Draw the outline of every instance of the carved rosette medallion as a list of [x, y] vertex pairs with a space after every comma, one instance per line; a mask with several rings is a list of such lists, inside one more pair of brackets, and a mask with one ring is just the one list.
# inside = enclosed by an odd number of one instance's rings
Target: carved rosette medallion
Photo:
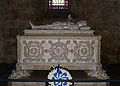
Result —
[[52, 47], [48, 50], [51, 56], [51, 58], [47, 60], [50, 62], [53, 60], [55, 60], [55, 62], [59, 62], [57, 63], [64, 62], [69, 62], [71, 61], [67, 58], [69, 50], [68, 50], [67, 46], [70, 42], [71, 41], [66, 41], [66, 43], [61, 42], [58, 38], [58, 42], [52, 43], [54, 42], [50, 40], [49, 43], [51, 46]]
[[27, 58], [23, 59], [23, 62], [40, 62], [44, 63], [45, 61], [45, 59], [41, 57], [45, 56], [44, 55], [44, 46], [41, 44], [44, 44], [44, 41], [38, 42], [40, 41], [28, 41], [24, 40], [23, 42], [24, 46], [24, 57], [25, 57]]
[[88, 62], [92, 62], [95, 60], [92, 58], [94, 54], [94, 47], [95, 41], [90, 41], [92, 42], [88, 41], [80, 41], [76, 42], [78, 41], [73, 41], [73, 42], [75, 45], [73, 52], [74, 51], [73, 53], [76, 58], [72, 60], [74, 61], [72, 62], [81, 62], [79, 61], [84, 62], [82, 61]]

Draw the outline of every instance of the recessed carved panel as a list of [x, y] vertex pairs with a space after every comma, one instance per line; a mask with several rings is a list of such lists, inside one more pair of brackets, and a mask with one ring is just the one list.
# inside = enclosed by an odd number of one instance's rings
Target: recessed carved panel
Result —
[[22, 60], [25, 62], [39, 62], [44, 63], [45, 61], [46, 60], [42, 58], [44, 55], [44, 46], [42, 45], [44, 42], [45, 41], [38, 42], [40, 41], [31, 41], [23, 40], [24, 48], [24, 55], [25, 59]]
[[77, 58], [73, 59], [73, 62], [85, 61], [88, 62], [94, 61], [94, 59], [90, 57], [93, 57], [94, 53], [94, 50], [95, 46], [94, 48], [95, 43], [95, 39], [94, 41], [74, 41], [75, 46], [74, 49], [74, 56]]

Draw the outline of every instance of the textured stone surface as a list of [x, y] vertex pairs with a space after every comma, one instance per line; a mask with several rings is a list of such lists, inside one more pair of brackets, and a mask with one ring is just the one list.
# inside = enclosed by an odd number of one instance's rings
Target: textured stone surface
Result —
[[101, 53], [102, 63], [119, 63], [120, 61], [120, 55], [119, 51], [120, 45], [120, 33], [119, 35], [120, 29], [120, 0], [70, 0], [70, 6], [68, 11], [64, 10], [65, 11], [57, 11], [59, 12], [53, 11], [49, 11], [47, 8], [47, 0], [0, 0], [0, 29], [4, 30], [2, 31], [0, 31], [1, 32], [3, 36], [1, 37], [4, 39], [3, 43], [3, 48], [1, 53], [3, 53], [3, 58], [0, 54], [0, 58], [1, 62], [8, 63], [12, 63], [16, 61], [16, 41], [15, 37], [11, 36], [11, 29], [17, 29], [18, 33], [17, 31], [18, 34], [22, 34], [24, 29], [29, 28], [30, 26], [28, 23], [28, 21], [32, 21], [32, 23], [37, 24], [43, 24], [52, 23], [53, 21], [60, 20], [62, 21], [66, 19], [69, 12], [70, 14], [71, 12], [72, 17], [76, 19], [83, 19], [87, 20], [89, 25], [96, 31], [96, 34], [100, 34], [102, 37], [102, 48]]
[[[13, 82], [8, 84], [10, 85], [8, 86], [45, 86], [45, 83], [41, 82], [42, 83], [38, 82]], [[74, 83], [74, 86], [108, 86], [110, 85], [106, 85], [108, 84], [106, 82], [102, 83], [104, 82], [98, 83], [91, 82], [89, 83]]]
[[13, 82], [8, 84], [10, 85], [8, 86], [45, 86], [45, 83], [43, 82]]

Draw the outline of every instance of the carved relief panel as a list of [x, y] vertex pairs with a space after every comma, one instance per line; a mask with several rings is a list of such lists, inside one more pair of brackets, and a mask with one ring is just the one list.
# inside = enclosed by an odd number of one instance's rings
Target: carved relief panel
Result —
[[20, 49], [18, 49], [19, 53], [19, 58], [21, 63], [94, 63], [98, 61], [99, 55], [99, 37], [95, 36], [91, 36], [71, 37], [56, 37], [50, 36], [52, 37], [44, 36], [43, 37], [37, 36], [22, 36], [19, 38], [18, 36], [19, 44], [18, 42]]

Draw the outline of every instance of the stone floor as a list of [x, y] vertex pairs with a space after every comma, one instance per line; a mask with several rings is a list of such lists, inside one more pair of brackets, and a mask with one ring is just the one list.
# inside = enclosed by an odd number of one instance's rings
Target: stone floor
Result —
[[[108, 75], [110, 76], [110, 80], [107, 80], [111, 82], [110, 85], [111, 86], [120, 86], [120, 64], [104, 64], [103, 66], [103, 70], [104, 69], [106, 70]], [[0, 86], [8, 86], [8, 82], [13, 81], [17, 81], [15, 80], [8, 80], [8, 77], [13, 69], [15, 69], [15, 64], [0, 64]], [[21, 81], [27, 81], [31, 80], [32, 81], [37, 81], [35, 80], [39, 81], [42, 81], [47, 80], [47, 75], [49, 72], [50, 71], [46, 71], [42, 70], [44, 71], [35, 71], [30, 75], [32, 76], [22, 79]], [[85, 71], [69, 71], [71, 75], [72, 75], [74, 80], [79, 81], [88, 81], [88, 80], [92, 82], [96, 81], [97, 79], [89, 77], [83, 72]], [[21, 80], [17, 80], [19, 81]]]

